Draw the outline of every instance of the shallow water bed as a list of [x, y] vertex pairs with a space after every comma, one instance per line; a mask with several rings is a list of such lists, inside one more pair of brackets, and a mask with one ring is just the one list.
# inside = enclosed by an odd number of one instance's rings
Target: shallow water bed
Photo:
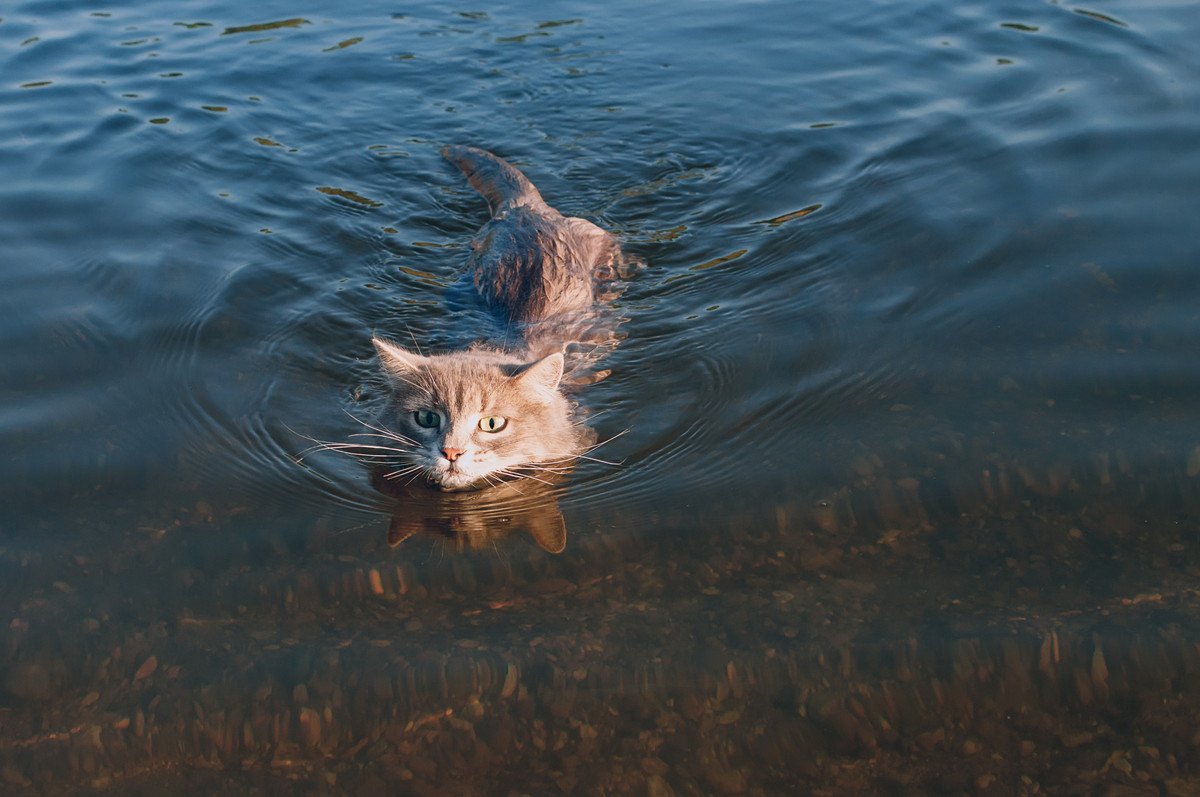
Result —
[[[202, 551], [205, 519], [181, 525], [138, 551], [128, 545], [120, 570], [156, 569], [159, 577], [113, 591], [112, 557], [8, 562], [26, 597], [4, 638], [11, 657], [4, 688], [22, 704], [9, 712], [8, 780], [56, 792], [81, 783], [130, 789], [158, 787], [163, 776], [223, 785], [372, 790], [381, 780], [439, 794], [451, 778], [467, 791], [490, 788], [729, 793], [817, 788], [942, 790], [1015, 788], [1027, 794], [1082, 784], [1128, 783], [1185, 793], [1193, 787], [1195, 694], [1187, 686], [1197, 658], [1200, 565], [1192, 548], [1194, 489], [1185, 477], [1155, 503], [1177, 512], [1142, 514], [1144, 482], [1118, 471], [1103, 485], [1077, 481], [1074, 489], [1023, 481], [1002, 466], [989, 474], [996, 487], [957, 491], [941, 504], [911, 479], [875, 475], [811, 505], [786, 504], [712, 525], [685, 519], [664, 520], [656, 542], [598, 533], [551, 560], [532, 544], [462, 555], [440, 540], [418, 539], [392, 550], [381, 535], [349, 555], [343, 538], [318, 519], [301, 544], [277, 538], [237, 551]], [[181, 774], [180, 765], [224, 774]], [[62, 580], [36, 585], [50, 571]]]

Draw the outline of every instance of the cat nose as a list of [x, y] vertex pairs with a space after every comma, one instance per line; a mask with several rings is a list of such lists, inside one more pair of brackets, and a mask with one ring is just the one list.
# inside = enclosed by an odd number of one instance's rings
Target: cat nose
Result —
[[448, 461], [453, 462], [466, 452], [462, 449], [447, 447], [441, 450], [441, 452]]

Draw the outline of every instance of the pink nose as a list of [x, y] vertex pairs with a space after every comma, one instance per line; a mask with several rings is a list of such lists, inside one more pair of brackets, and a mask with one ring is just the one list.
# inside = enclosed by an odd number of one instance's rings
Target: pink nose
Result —
[[453, 462], [466, 452], [462, 449], [446, 447], [441, 450], [441, 452], [448, 461]]

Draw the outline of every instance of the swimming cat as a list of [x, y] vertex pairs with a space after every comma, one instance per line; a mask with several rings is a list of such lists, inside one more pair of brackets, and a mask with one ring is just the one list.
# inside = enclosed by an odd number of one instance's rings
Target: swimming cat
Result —
[[561, 390], [568, 357], [582, 345], [605, 337], [597, 302], [607, 297], [624, 261], [616, 237], [584, 219], [565, 216], [547, 204], [529, 178], [503, 159], [474, 147], [448, 146], [441, 153], [462, 172], [488, 203], [491, 216], [472, 241], [466, 272], [478, 296], [504, 326], [503, 339], [480, 342], [463, 351], [425, 355], [380, 338], [373, 339], [381, 365], [391, 384], [391, 396], [377, 431], [387, 433], [395, 467], [386, 477], [394, 479], [422, 479], [442, 490], [472, 489], [519, 476], [542, 480], [562, 473], [595, 438], [576, 416], [577, 407]]

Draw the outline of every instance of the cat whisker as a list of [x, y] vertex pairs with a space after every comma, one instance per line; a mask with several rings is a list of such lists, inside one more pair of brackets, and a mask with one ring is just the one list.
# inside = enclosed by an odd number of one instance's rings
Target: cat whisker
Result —
[[584, 449], [584, 453], [589, 453], [599, 448], [600, 447], [609, 443], [628, 433], [631, 430], [627, 428], [615, 434], [604, 440], [594, 444]]
[[317, 439], [309, 435], [298, 432], [286, 424], [282, 424], [284, 428], [294, 435], [301, 437], [312, 442], [317, 443], [322, 442]]
[[405, 482], [404, 486], [410, 486], [415, 480], [423, 475], [427, 475], [427, 471], [424, 465], [418, 465], [412, 476]]
[[385, 458], [366, 458], [358, 457], [357, 460], [363, 465], [369, 468], [396, 468], [405, 466], [407, 462], [401, 459]]
[[[524, 495], [524, 492], [515, 486], [513, 481], [502, 478], [506, 476], [510, 479], [518, 479], [522, 476], [510, 472], [506, 469], [501, 469], [483, 477], [491, 487], [497, 487], [504, 485], [516, 492], [520, 495]], [[493, 481], [489, 476], [495, 474], [500, 475]]]
[[330, 450], [337, 451], [338, 449], [332, 444], [320, 444], [304, 450], [294, 457], [294, 459], [297, 463], [302, 462], [311, 455], [320, 451]]
[[[484, 474], [481, 478], [489, 487], [494, 488], [500, 486], [503, 480], [499, 479], [493, 480], [490, 476], [490, 474]], [[517, 491], [519, 494], [520, 492], [518, 489]], [[513, 488], [514, 490], [517, 488]]]
[[568, 464], [580, 459], [610, 466], [617, 467], [624, 464], [624, 460], [616, 462], [588, 456], [584, 454], [575, 454], [570, 456], [554, 460], [548, 460], [543, 464], [554, 466], [560, 466], [563, 472], [567, 472], [571, 469]]
[[555, 474], [560, 475], [566, 474], [571, 471], [571, 467], [556, 467], [541, 463], [529, 463], [522, 465], [517, 465], [509, 466], [510, 469], [523, 470], [530, 470]]
[[401, 459], [376, 455], [357, 455], [349, 454], [355, 459], [365, 465], [371, 466], [388, 467], [395, 467], [405, 464], [405, 461]]
[[624, 461], [615, 462], [594, 457], [587, 456], [582, 454], [577, 457], [584, 460], [615, 467], [618, 467], [624, 463]]
[[589, 456], [590, 453], [620, 437], [631, 430], [626, 429], [586, 448], [581, 452], [575, 455], [576, 458], [611, 466], [618, 467], [624, 464], [625, 460], [615, 462], [595, 457]]
[[353, 414], [348, 410], [343, 409], [346, 415], [359, 424], [372, 431], [387, 436], [390, 432], [385, 428], [374, 425]]
[[417, 444], [415, 440], [405, 435], [393, 432], [390, 430], [382, 429], [369, 432], [361, 432], [350, 435], [352, 437], [371, 437], [380, 438], [402, 444], [408, 446], [412, 446]]
[[347, 455], [371, 468], [393, 468], [384, 475], [384, 479], [397, 480], [411, 474], [410, 482], [422, 472], [423, 466], [411, 462], [411, 450], [417, 445], [411, 439], [370, 423], [345, 410], [348, 416], [370, 431], [350, 434], [350, 438], [380, 438], [384, 441], [400, 445], [386, 445], [357, 441], [337, 442], [320, 440], [312, 436], [300, 434], [290, 429], [293, 433], [314, 443], [295, 458], [298, 463], [315, 452], [330, 451]]
[[508, 470], [509, 469], [499, 469], [494, 472], [517, 478], [527, 478], [550, 486], [554, 486], [552, 482], [542, 479], [527, 473], [520, 473]]
[[327, 450], [338, 444], [320, 440], [312, 436], [297, 432], [290, 427], [284, 424], [284, 428], [295, 435], [315, 444], [297, 454], [294, 458], [297, 463], [302, 462], [305, 457], [317, 451], [323, 450]]
[[405, 442], [412, 442], [412, 441], [389, 430], [383, 427], [373, 425], [349, 412], [348, 410], [343, 410], [348, 416], [360, 424], [374, 432], [391, 439], [396, 439]]
[[389, 446], [362, 443], [344, 442], [322, 442], [308, 450], [342, 450], [373, 449], [389, 451], [401, 452], [405, 449], [399, 449]]
[[[330, 442], [311, 447], [302, 453], [301, 457], [323, 450], [334, 451], [354, 456], [371, 457], [385, 457], [391, 454], [408, 454], [405, 450], [391, 447], [354, 443], [334, 443]], [[377, 453], [378, 452], [389, 452], [389, 454]]]
[[356, 433], [350, 436], [370, 436], [402, 441], [407, 442], [413, 442], [411, 438], [393, 431], [385, 429], [378, 429], [370, 432]]
[[423, 466], [419, 465], [412, 465], [400, 468], [385, 474], [383, 478], [395, 480], [399, 479], [416, 471], [421, 470]]
[[534, 473], [545, 475], [548, 478], [559, 480], [569, 472], [563, 471], [544, 469], [521, 469], [512, 471], [524, 477]]
[[[360, 452], [352, 450], [344, 450], [337, 453], [344, 453], [350, 456], [366, 461], [370, 460], [377, 461], [392, 461], [404, 458], [393, 455], [384, 453], [364, 452]], [[395, 452], [401, 454], [404, 452]]]
[[416, 441], [400, 435], [384, 434], [372, 432], [366, 433], [355, 433], [348, 436], [351, 437], [361, 437], [382, 438], [400, 443], [410, 447], [417, 445]]
[[629, 428], [624, 430], [588, 447], [584, 448], [581, 452], [555, 459], [547, 460], [542, 464], [558, 465], [569, 463], [577, 459], [582, 459], [616, 467], [624, 464], [624, 460], [617, 462], [610, 461], [595, 457], [587, 456], [592, 452], [629, 432]]
[[573, 421], [573, 425], [581, 427], [587, 427], [590, 421], [593, 421], [608, 414], [613, 411], [612, 407], [607, 409], [599, 410], [588, 413], [586, 417], [582, 417]]

